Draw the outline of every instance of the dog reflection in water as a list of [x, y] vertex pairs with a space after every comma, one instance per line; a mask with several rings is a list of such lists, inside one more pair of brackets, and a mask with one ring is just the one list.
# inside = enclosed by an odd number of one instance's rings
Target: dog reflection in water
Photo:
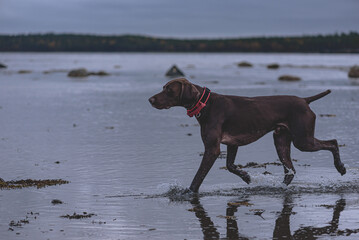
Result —
[[[332, 219], [327, 226], [321, 227], [315, 227], [311, 226], [301, 227], [292, 234], [290, 228], [290, 216], [295, 213], [292, 210], [294, 205], [293, 204], [290, 196], [285, 196], [282, 210], [275, 223], [275, 227], [273, 233], [273, 239], [316, 239], [320, 236], [325, 235], [347, 236], [355, 233], [359, 233], [359, 229], [350, 229], [340, 230], [338, 229], [339, 223], [340, 213], [344, 210], [346, 203], [345, 199], [339, 199], [334, 206]], [[205, 239], [221, 239], [220, 234], [215, 225], [200, 202], [199, 198], [195, 197], [190, 201], [193, 207], [193, 211], [198, 219]], [[222, 239], [234, 239], [239, 240], [250, 239], [253, 237], [247, 237], [244, 235], [239, 233], [237, 222], [234, 213], [237, 212], [238, 205], [228, 205], [226, 212], [227, 225], [226, 230], [226, 236]]]

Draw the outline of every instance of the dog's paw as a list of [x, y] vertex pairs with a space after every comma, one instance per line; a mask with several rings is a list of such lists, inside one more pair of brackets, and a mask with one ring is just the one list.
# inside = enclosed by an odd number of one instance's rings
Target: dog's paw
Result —
[[251, 179], [248, 173], [244, 171], [241, 171], [241, 175], [240, 176], [244, 182], [247, 182], [245, 183], [249, 184], [251, 183]]
[[286, 174], [284, 178], [284, 179], [283, 183], [287, 185], [288, 186], [292, 181], [294, 177], [294, 174]]
[[346, 169], [343, 163], [339, 164], [335, 164], [335, 166], [337, 170], [342, 176], [346, 174]]

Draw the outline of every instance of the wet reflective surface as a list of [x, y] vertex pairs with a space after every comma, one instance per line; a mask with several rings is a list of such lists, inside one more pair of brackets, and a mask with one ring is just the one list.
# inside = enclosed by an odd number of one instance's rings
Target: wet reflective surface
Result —
[[[280, 54], [61, 54], [0, 54], [0, 61], [9, 67], [0, 71], [0, 177], [6, 181], [25, 179], [65, 179], [71, 183], [42, 189], [30, 188], [0, 191], [0, 232], [4, 239], [143, 239], [205, 239], [354, 239], [358, 238], [359, 206], [359, 158], [359, 82], [347, 78], [347, 68], [359, 62], [359, 55]], [[327, 152], [303, 153], [292, 147], [292, 156], [297, 173], [291, 185], [287, 187], [282, 185], [283, 167], [274, 165], [247, 169], [253, 181], [249, 186], [238, 177], [221, 168], [225, 166], [225, 159], [218, 159], [201, 187], [198, 197], [182, 194], [190, 183], [199, 165], [203, 148], [196, 120], [187, 117], [185, 109], [181, 108], [160, 111], [151, 107], [147, 99], [160, 90], [168, 80], [163, 74], [175, 62], [192, 82], [205, 86], [218, 93], [248, 96], [290, 94], [306, 97], [328, 89], [332, 90], [331, 95], [310, 104], [317, 116], [316, 137], [323, 140], [336, 138], [340, 145], [341, 158], [347, 169], [347, 174], [342, 176], [335, 170], [331, 154]], [[271, 133], [254, 143], [240, 148], [235, 163], [244, 165], [249, 162], [265, 163], [278, 161]], [[67, 78], [67, 70], [84, 67], [91, 71], [104, 70], [112, 75], [106, 77], [92, 76], [81, 79]], [[294, 83], [278, 82], [277, 77], [285, 74], [301, 76], [302, 80]], [[74, 214], [96, 214], [90, 218], [68, 219], [59, 216]], [[254, 68], [239, 69], [235, 64], [244, 60], [254, 63]], [[288, 65], [277, 70], [268, 70], [265, 65], [274, 62]], [[27, 219], [19, 226], [8, 226], [12, 221], [16, 222]], [[62, 200], [63, 204], [51, 204], [54, 199]], [[19, 74], [18, 70], [32, 70], [27, 74]], [[223, 144], [221, 151], [227, 150]]]

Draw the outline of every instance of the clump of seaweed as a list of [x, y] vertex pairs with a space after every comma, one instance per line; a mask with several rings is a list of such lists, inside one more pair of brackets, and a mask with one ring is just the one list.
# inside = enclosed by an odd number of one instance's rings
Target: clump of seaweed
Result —
[[[241, 165], [241, 164], [236, 165], [238, 169], [239, 167], [240, 169], [247, 168], [265, 168], [269, 165], [280, 166], [282, 166], [282, 164], [278, 162], [269, 162], [261, 164], [254, 162], [249, 162], [245, 165]], [[220, 167], [220, 169], [224, 169], [227, 170], [227, 167]]]
[[20, 189], [28, 187], [33, 187], [42, 188], [55, 185], [67, 184], [70, 182], [65, 180], [59, 179], [46, 179], [42, 180], [24, 179], [26, 180], [6, 181], [0, 181], [0, 189]]
[[78, 214], [74, 212], [73, 215], [69, 215], [69, 214], [61, 216], [62, 218], [75, 219], [90, 218], [93, 216], [96, 216], [94, 215], [96, 214], [92, 213], [83, 212], [83, 214]]

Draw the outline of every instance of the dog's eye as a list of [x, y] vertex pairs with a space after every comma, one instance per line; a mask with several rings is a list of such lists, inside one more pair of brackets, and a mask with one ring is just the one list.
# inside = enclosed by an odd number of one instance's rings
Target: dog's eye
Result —
[[174, 93], [172, 89], [168, 88], [166, 89], [167, 95], [172, 96], [173, 96]]

